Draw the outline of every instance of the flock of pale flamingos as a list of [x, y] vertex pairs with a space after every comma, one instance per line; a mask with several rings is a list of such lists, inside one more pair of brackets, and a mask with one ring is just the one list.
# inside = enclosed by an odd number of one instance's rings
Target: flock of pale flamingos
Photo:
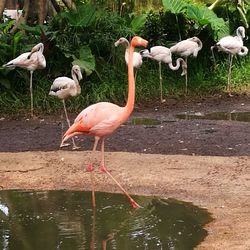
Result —
[[[98, 142], [101, 140], [101, 157], [100, 170], [109, 175], [127, 197], [133, 208], [140, 207], [124, 189], [108, 170], [105, 164], [104, 151], [104, 139], [122, 124], [127, 121], [134, 108], [135, 96], [135, 86], [136, 72], [134, 75], [134, 68], [137, 70], [142, 64], [143, 58], [146, 57], [155, 60], [159, 63], [160, 93], [161, 102], [165, 101], [162, 95], [162, 86], [161, 63], [165, 63], [169, 65], [170, 69], [175, 70], [182, 66], [182, 75], [186, 75], [186, 91], [187, 89], [187, 58], [190, 56], [197, 57], [198, 53], [202, 48], [202, 43], [199, 38], [193, 37], [182, 41], [169, 48], [162, 46], [156, 46], [136, 52], [133, 50], [138, 46], [147, 47], [148, 42], [140, 37], [134, 36], [130, 42], [125, 38], [121, 38], [115, 42], [115, 47], [121, 44], [125, 46], [125, 60], [128, 66], [128, 94], [126, 106], [122, 107], [109, 102], [100, 102], [91, 105], [84, 109], [76, 118], [71, 127], [64, 100], [70, 97], [80, 95], [81, 89], [79, 82], [82, 78], [81, 70], [78, 65], [74, 65], [71, 71], [72, 79], [64, 76], [56, 78], [50, 88], [49, 95], [57, 97], [62, 100], [63, 105], [67, 122], [69, 127], [62, 138], [61, 147], [69, 145], [65, 143], [68, 139], [72, 138], [73, 144], [73, 149], [79, 148], [75, 145], [74, 135], [91, 135], [95, 137], [94, 145], [92, 151], [92, 156], [86, 170], [91, 173], [92, 190], [92, 206], [95, 207], [95, 192], [94, 171], [93, 161]], [[46, 66], [46, 61], [43, 54], [44, 46], [41, 42], [33, 47], [31, 51], [23, 54], [3, 65], [3, 67], [13, 69], [16, 67], [27, 69], [30, 73], [30, 87], [31, 109], [31, 116], [33, 116], [33, 99], [32, 80], [33, 72], [37, 69], [44, 69]], [[219, 51], [226, 52], [229, 56], [229, 64], [228, 83], [227, 87], [230, 94], [230, 84], [232, 60], [234, 55], [238, 55], [243, 56], [247, 55], [248, 51], [247, 47], [243, 46], [243, 40], [245, 36], [245, 28], [241, 26], [236, 29], [236, 36], [226, 36], [219, 40], [215, 45], [211, 47], [211, 52], [215, 48]], [[176, 54], [180, 56], [176, 61], [176, 66], [173, 66], [172, 59], [172, 54]]]

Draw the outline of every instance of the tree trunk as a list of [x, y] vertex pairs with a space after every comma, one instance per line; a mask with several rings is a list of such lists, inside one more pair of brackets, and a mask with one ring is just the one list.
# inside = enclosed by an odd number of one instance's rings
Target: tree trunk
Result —
[[61, 9], [59, 5], [56, 0], [51, 0], [51, 4], [52, 4], [57, 13], [61, 11]]
[[23, 9], [24, 13], [24, 21], [26, 24], [27, 21], [30, 9], [30, 0], [25, 0], [24, 3]]
[[10, 33], [13, 33], [11, 34], [15, 33], [15, 30], [16, 32], [18, 26], [20, 25], [18, 24], [25, 23], [26, 23], [28, 18], [30, 7], [30, 0], [25, 0], [24, 3], [23, 10], [24, 14], [20, 17], [11, 30]]
[[53, 5], [51, 1], [49, 1], [48, 4], [48, 16], [52, 17], [56, 15], [57, 13], [57, 12]]
[[48, 11], [47, 4], [48, 4], [47, 0], [37, 0], [37, 6], [38, 4], [37, 8], [38, 22], [41, 26], [43, 24], [45, 19], [47, 15], [47, 9]]
[[3, 13], [5, 6], [6, 0], [1, 0], [0, 3], [0, 19], [2, 19]]
[[62, 0], [62, 1], [68, 9], [76, 9], [75, 2], [74, 4], [73, 0]]
[[[6, 2], [6, 6], [4, 6], [8, 9], [16, 9], [17, 5], [17, 0], [9, 0]], [[5, 2], [4, 0], [3, 2]]]

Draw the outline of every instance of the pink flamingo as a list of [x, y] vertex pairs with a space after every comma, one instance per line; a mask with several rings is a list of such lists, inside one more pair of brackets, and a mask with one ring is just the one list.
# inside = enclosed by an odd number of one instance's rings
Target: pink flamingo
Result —
[[[148, 42], [140, 37], [136, 36], [131, 40], [129, 51], [128, 70], [128, 97], [127, 102], [125, 107], [121, 107], [115, 104], [108, 102], [100, 102], [92, 105], [86, 108], [79, 114], [75, 120], [73, 125], [68, 129], [64, 135], [62, 144], [63, 143], [70, 138], [78, 134], [89, 135], [95, 136], [95, 140], [92, 152], [92, 159], [93, 157], [98, 143], [101, 138], [101, 163], [100, 170], [108, 174], [112, 179], [118, 186], [127, 197], [129, 201], [133, 208], [138, 208], [140, 207], [131, 197], [119, 183], [110, 173], [105, 165], [104, 154], [104, 138], [109, 135], [113, 133], [120, 125], [127, 121], [134, 108], [135, 96], [135, 82], [134, 75], [133, 58], [133, 54], [135, 46], [142, 46], [147, 47]], [[93, 160], [87, 165], [87, 171], [91, 172], [92, 190], [92, 206], [95, 207], [94, 180], [93, 169]]]

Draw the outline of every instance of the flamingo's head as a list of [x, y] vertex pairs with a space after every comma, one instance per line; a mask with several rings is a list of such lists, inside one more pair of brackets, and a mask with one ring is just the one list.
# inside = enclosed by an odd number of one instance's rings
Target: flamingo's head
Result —
[[236, 33], [238, 34], [236, 35], [242, 36], [240, 37], [245, 38], [245, 28], [243, 26], [239, 26], [237, 29]]
[[72, 68], [72, 74], [75, 74], [78, 79], [79, 82], [83, 77], [82, 76], [82, 75], [80, 67], [78, 65], [74, 65]]
[[148, 44], [148, 41], [138, 36], [136, 36], [132, 38], [131, 42], [131, 46], [135, 47], [138, 46], [142, 46], [146, 48]]
[[43, 53], [44, 47], [43, 43], [38, 43], [38, 44], [34, 46], [31, 50], [30, 54], [28, 55], [28, 59], [30, 59], [31, 55], [34, 53], [39, 51], [39, 52]]
[[197, 37], [196, 36], [186, 39], [190, 41], [197, 42], [201, 40]]
[[129, 43], [127, 39], [123, 37], [120, 38], [114, 43], [115, 47], [119, 46], [120, 44], [124, 44], [125, 46], [129, 46]]

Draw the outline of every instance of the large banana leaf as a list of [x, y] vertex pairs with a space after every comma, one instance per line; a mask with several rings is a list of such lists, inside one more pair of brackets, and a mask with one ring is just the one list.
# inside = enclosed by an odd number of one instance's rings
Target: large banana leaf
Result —
[[162, 0], [162, 1], [164, 8], [165, 11], [169, 11], [174, 14], [178, 14], [184, 12], [185, 10], [186, 5], [187, 7], [187, 3], [182, 0]]
[[[217, 38], [217, 40], [221, 39], [221, 38], [226, 36], [230, 34], [229, 21], [228, 21], [222, 26], [217, 28], [219, 29], [216, 30], [216, 34], [214, 35], [217, 35], [213, 38]], [[213, 25], [211, 25], [214, 30]]]
[[214, 12], [205, 6], [192, 5], [188, 5], [186, 9], [186, 14], [188, 18], [192, 20], [197, 24], [202, 27], [206, 26], [207, 25], [211, 25], [211, 27], [214, 32], [214, 39], [219, 39], [224, 36], [229, 34], [229, 27], [227, 23], [225, 22], [223, 18], [219, 18]]
[[87, 76], [91, 74], [95, 69], [95, 58], [92, 53], [90, 48], [88, 47], [90, 46], [82, 46], [80, 50], [80, 58], [78, 59], [74, 57], [75, 59], [72, 64], [75, 65], [77, 64], [78, 65], [84, 70]]
[[68, 19], [69, 24], [73, 26], [80, 27], [87, 27], [91, 25], [96, 18], [96, 10], [94, 6], [85, 4], [86, 5], [82, 5], [78, 6], [76, 10], [72, 10], [69, 12], [65, 12], [61, 15], [67, 19]]
[[135, 17], [131, 22], [131, 26], [132, 30], [136, 33], [139, 29], [143, 27], [146, 21], [147, 16], [146, 14], [142, 14], [142, 15], [135, 16]]

